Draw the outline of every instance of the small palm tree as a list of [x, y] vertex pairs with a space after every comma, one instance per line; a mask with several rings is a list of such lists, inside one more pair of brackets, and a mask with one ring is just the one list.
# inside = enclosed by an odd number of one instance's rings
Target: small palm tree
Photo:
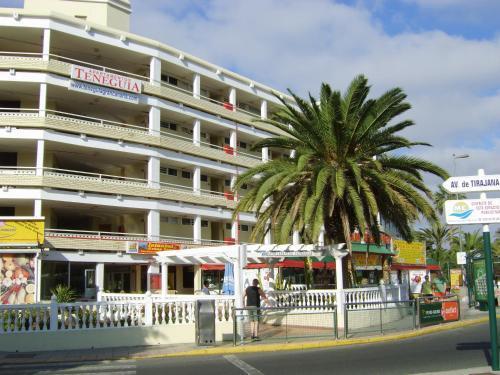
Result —
[[[480, 250], [483, 248], [483, 244], [482, 235], [479, 230], [471, 233], [469, 232], [465, 232], [457, 233], [457, 236], [453, 237], [451, 242], [452, 244], [452, 249], [459, 251], [461, 247], [462, 251], [469, 252], [475, 250]], [[461, 241], [461, 246], [460, 245]]]
[[52, 295], [55, 295], [57, 303], [70, 303], [75, 301], [77, 295], [75, 291], [73, 289], [66, 285], [58, 284], [55, 288], [51, 290]]
[[433, 195], [433, 199], [434, 205], [439, 214], [442, 215], [444, 210], [444, 205], [447, 200], [453, 200], [458, 199], [456, 200], [466, 199], [466, 196], [463, 194], [452, 194], [448, 192], [440, 185], [438, 187], [438, 191], [436, 191]]
[[257, 143], [253, 148], [260, 149], [264, 147], [295, 152], [295, 157], [287, 159], [276, 159], [253, 168], [240, 175], [235, 185], [236, 191], [244, 184], [252, 186], [238, 204], [234, 216], [243, 211], [257, 212], [257, 221], [250, 240], [261, 241], [268, 231], [272, 231], [276, 243], [287, 243], [293, 230], [299, 231], [304, 241], [314, 243], [323, 227], [326, 243], [345, 242], [351, 252], [351, 233], [357, 225], [363, 234], [369, 228], [376, 241], [380, 240], [379, 215], [400, 233], [404, 239], [412, 240], [412, 223], [421, 216], [430, 220], [436, 218], [433, 207], [425, 197], [432, 199], [432, 194], [423, 181], [421, 172], [427, 172], [446, 179], [447, 174], [443, 169], [425, 160], [403, 155], [402, 150], [422, 143], [409, 141], [398, 133], [414, 124], [410, 119], [391, 124], [394, 118], [411, 108], [401, 88], [392, 89], [375, 99], [367, 99], [370, 89], [367, 79], [361, 75], [354, 79], [345, 94], [332, 90], [328, 84], [322, 84], [319, 101], [310, 95], [307, 101], [290, 92], [297, 106], [291, 105], [280, 99], [284, 107], [273, 119], [262, 121], [276, 127], [283, 135], [265, 139]]
[[431, 223], [431, 227], [420, 229], [416, 234], [417, 239], [426, 243], [426, 247], [428, 251], [428, 256], [436, 261], [440, 266], [444, 265], [446, 261], [450, 260], [452, 256], [452, 252], [444, 246], [451, 241], [456, 232], [456, 229], [440, 223], [440, 221], [436, 220]]

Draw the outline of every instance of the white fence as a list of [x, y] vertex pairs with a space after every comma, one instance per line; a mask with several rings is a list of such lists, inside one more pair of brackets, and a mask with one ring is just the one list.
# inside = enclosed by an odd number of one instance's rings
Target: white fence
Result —
[[[132, 299], [117, 301], [58, 303], [53, 299], [47, 304], [14, 305], [0, 306], [0, 334], [20, 332], [79, 330], [85, 330], [109, 328], [124, 328], [138, 326], [177, 325], [194, 323], [195, 317], [195, 298], [189, 298], [185, 296], [181, 298], [153, 298], [148, 295], [141, 295], [142, 299]], [[216, 323], [230, 321], [235, 298], [227, 296], [215, 299], [216, 313]]]

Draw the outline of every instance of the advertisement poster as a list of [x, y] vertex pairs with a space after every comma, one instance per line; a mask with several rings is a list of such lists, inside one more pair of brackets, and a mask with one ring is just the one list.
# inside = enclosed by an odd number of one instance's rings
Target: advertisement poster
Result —
[[459, 319], [459, 309], [457, 301], [446, 301], [442, 302], [424, 303], [420, 304], [420, 309], [419, 313], [420, 317], [420, 324], [436, 323], [448, 321], [455, 321]]
[[462, 279], [463, 281], [462, 274], [462, 270], [460, 269], [450, 269], [450, 285], [452, 289], [459, 289], [459, 288], [462, 284]]
[[34, 266], [35, 262], [34, 255], [18, 254], [0, 254], [0, 304], [26, 304], [35, 302], [35, 277]]
[[13, 246], [37, 246], [44, 243], [44, 220], [14, 220], [0, 219], [0, 242], [2, 245]]
[[484, 259], [477, 259], [472, 262], [473, 269], [474, 285], [474, 289], [475, 297], [476, 301], [487, 301], [487, 293], [486, 272], [485, 263]]
[[422, 242], [407, 242], [403, 240], [393, 240], [394, 250], [397, 256], [393, 258], [393, 263], [397, 264], [426, 265], [426, 253], [425, 244]]
[[410, 292], [413, 294], [419, 294], [421, 293], [422, 285], [424, 281], [426, 273], [426, 270], [411, 270], [409, 271], [410, 283]]

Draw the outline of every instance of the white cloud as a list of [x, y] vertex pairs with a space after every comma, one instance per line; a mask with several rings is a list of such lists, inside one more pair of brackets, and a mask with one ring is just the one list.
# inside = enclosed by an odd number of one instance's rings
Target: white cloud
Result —
[[[428, 141], [435, 146], [432, 150], [415, 150], [423, 153], [431, 160], [451, 170], [451, 157], [452, 153], [467, 152], [471, 154], [462, 173], [473, 174], [478, 166], [488, 169], [491, 162], [500, 156], [500, 54], [500, 37], [489, 40], [471, 40], [447, 34], [441, 31], [407, 32], [389, 36], [367, 10], [360, 6], [353, 7], [324, 0], [307, 1], [279, 0], [228, 1], [214, 0], [205, 2], [132, 0], [134, 12], [132, 19], [133, 31], [157, 39], [279, 89], [291, 88], [303, 96], [309, 91], [315, 92], [323, 80], [343, 91], [350, 80], [359, 73], [365, 73], [372, 82], [374, 95], [399, 85], [407, 92], [413, 107], [409, 115], [418, 124], [406, 133], [416, 140]], [[421, 6], [438, 6], [438, 1], [424, 0], [413, 0]]]

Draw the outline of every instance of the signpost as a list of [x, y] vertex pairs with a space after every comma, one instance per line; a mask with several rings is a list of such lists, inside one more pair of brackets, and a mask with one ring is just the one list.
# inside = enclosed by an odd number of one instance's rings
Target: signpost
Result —
[[[443, 187], [450, 193], [458, 193], [481, 192], [480, 199], [459, 200], [445, 201], [446, 222], [451, 225], [470, 224], [483, 224], [483, 240], [485, 268], [486, 294], [488, 304], [491, 350], [492, 366], [492, 370], [500, 370], [498, 347], [497, 328], [492, 259], [490, 233], [488, 224], [496, 223], [500, 223], [500, 199], [487, 199], [484, 191], [500, 191], [500, 175], [485, 175], [483, 169], [480, 169], [477, 176], [473, 176], [451, 177], [443, 183]], [[481, 290], [481, 288], [475, 288]]]

